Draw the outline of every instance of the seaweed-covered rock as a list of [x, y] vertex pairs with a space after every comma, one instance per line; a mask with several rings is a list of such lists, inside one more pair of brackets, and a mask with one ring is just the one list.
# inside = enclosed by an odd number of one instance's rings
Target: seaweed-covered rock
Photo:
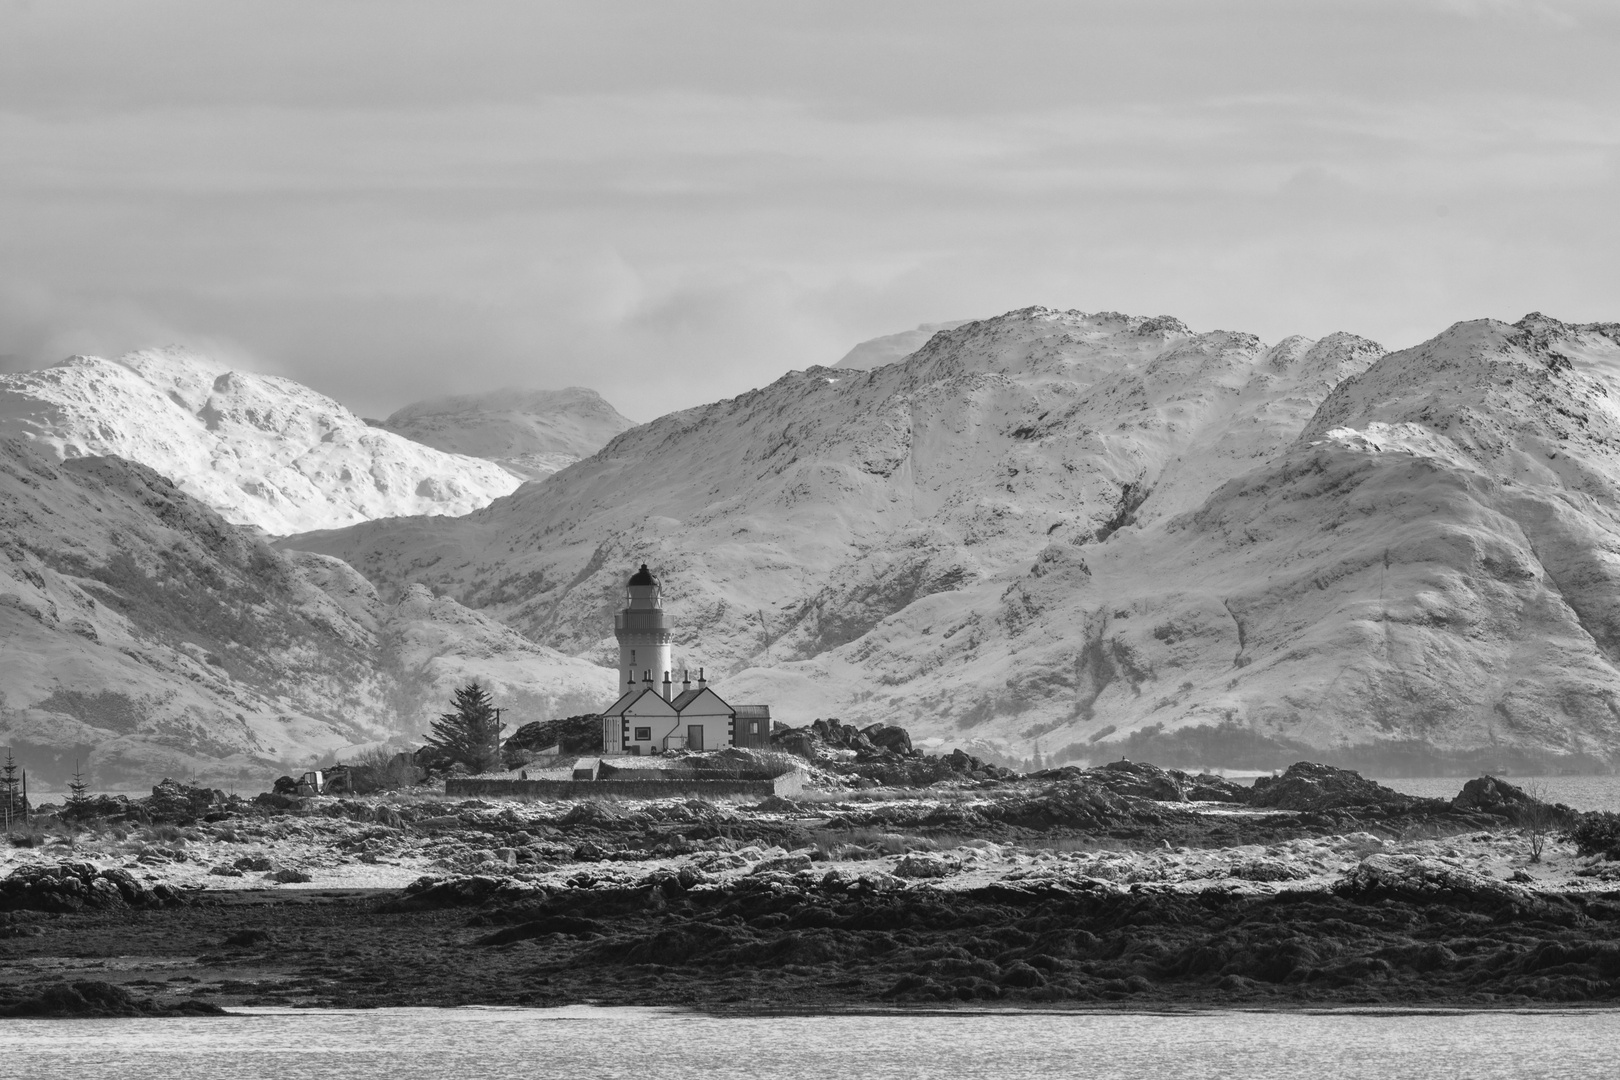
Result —
[[542, 886], [480, 875], [449, 878], [421, 877], [407, 887], [400, 894], [381, 903], [376, 910], [386, 913], [421, 911], [458, 907], [474, 907], [491, 903], [507, 904], [544, 898], [549, 892]]
[[1341, 893], [1355, 896], [1394, 897], [1411, 900], [1464, 900], [1514, 904], [1523, 907], [1546, 906], [1544, 902], [1519, 885], [1489, 877], [1445, 860], [1405, 854], [1373, 854], [1348, 872], [1336, 888]]
[[134, 999], [124, 987], [101, 981], [84, 980], [47, 986], [28, 996], [8, 999], [0, 998], [0, 1017], [14, 1018], [33, 1017], [139, 1017], [189, 1015], [225, 1015], [224, 1009], [210, 1003], [189, 999], [170, 1006], [158, 1005], [149, 1000]]
[[18, 868], [0, 882], [0, 911], [26, 910], [67, 913], [90, 909], [164, 906], [184, 903], [183, 895], [165, 883], [147, 886], [122, 869], [99, 870], [91, 863], [66, 862], [53, 865], [27, 865]]

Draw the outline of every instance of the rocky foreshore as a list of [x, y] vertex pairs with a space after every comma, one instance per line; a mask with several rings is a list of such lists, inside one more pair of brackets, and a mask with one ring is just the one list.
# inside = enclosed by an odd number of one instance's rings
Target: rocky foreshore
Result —
[[[70, 832], [41, 830], [0, 854], [0, 1011], [61, 999], [79, 982], [107, 983], [156, 1011], [231, 1004], [339, 1005], [636, 1003], [736, 1008], [810, 1008], [969, 1001], [1090, 1004], [1507, 1004], [1611, 1001], [1620, 996], [1620, 886], [1613, 817], [1542, 806], [1499, 780], [1473, 780], [1451, 801], [1414, 799], [1327, 766], [1301, 765], [1251, 788], [1132, 763], [939, 788], [819, 793], [801, 800], [501, 802], [422, 796], [239, 799], [173, 784]], [[1545, 846], [1531, 862], [1533, 833]]]

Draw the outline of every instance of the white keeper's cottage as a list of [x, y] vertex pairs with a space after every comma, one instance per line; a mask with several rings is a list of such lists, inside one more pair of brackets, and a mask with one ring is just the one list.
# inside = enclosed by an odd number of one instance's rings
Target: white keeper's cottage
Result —
[[619, 681], [621, 696], [603, 714], [603, 745], [605, 754], [649, 755], [675, 749], [710, 750], [731, 746], [768, 747], [771, 725], [769, 705], [730, 706], [707, 681], [700, 667], [695, 686], [689, 670], [682, 671], [677, 693], [671, 662], [671, 622], [663, 607], [659, 582], [644, 563], [627, 583], [624, 608], [615, 616], [615, 634], [620, 646]]

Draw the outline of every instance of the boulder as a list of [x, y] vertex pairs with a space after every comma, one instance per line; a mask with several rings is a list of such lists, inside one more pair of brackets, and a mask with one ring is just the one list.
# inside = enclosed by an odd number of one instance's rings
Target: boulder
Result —
[[794, 873], [811, 868], [812, 860], [808, 854], [800, 853], [765, 859], [754, 865], [749, 874], [776, 873]]
[[1568, 806], [1542, 802], [1518, 787], [1500, 779], [1487, 775], [1467, 781], [1459, 795], [1452, 799], [1450, 805], [1454, 810], [1481, 812], [1506, 818], [1514, 823], [1526, 823], [1539, 816], [1541, 823], [1547, 825], [1566, 825], [1572, 823], [1581, 815]]
[[144, 801], [146, 813], [153, 823], [192, 824], [212, 810], [226, 804], [226, 795], [222, 790], [188, 785], [166, 778], [153, 788], [151, 797]]
[[894, 754], [907, 755], [914, 753], [908, 731], [901, 726], [876, 723], [862, 729], [861, 733], [872, 745], [880, 749]]
[[1162, 801], [1187, 802], [1187, 796], [1179, 777], [1185, 775], [1170, 772], [1157, 766], [1122, 759], [1089, 771], [1086, 775], [1091, 780], [1122, 796]]
[[1430, 804], [1439, 811], [1447, 807], [1438, 800], [1426, 800], [1400, 793], [1361, 776], [1356, 772], [1310, 762], [1295, 763], [1280, 776], [1256, 778], [1249, 802], [1252, 806], [1295, 811], [1318, 811], [1341, 808], [1374, 806], [1403, 811]]
[[773, 736], [773, 745], [779, 750], [804, 758], [809, 761], [816, 761], [820, 756], [810, 733], [802, 729], [795, 729]]
[[1243, 804], [1248, 802], [1253, 793], [1253, 788], [1233, 782], [1221, 776], [1207, 773], [1195, 774], [1175, 774], [1180, 777], [1184, 793], [1189, 801], [1200, 801]]
[[911, 852], [900, 858], [893, 872], [897, 877], [912, 879], [928, 879], [943, 878], [961, 870], [961, 861], [923, 852]]

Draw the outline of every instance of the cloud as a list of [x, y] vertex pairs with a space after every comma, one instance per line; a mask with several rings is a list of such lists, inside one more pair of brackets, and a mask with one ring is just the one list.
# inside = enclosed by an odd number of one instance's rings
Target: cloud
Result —
[[[1620, 229], [1610, 211], [1620, 158], [1620, 80], [1603, 38], [1507, 11], [1382, 3], [903, 5], [474, 5], [272, 5], [257, 9], [158, 2], [133, 9], [65, 0], [0, 19], [0, 352], [28, 364], [177, 340], [279, 368], [375, 416], [418, 396], [501, 385], [593, 385], [637, 419], [744, 390], [791, 368], [835, 360], [862, 337], [1030, 304], [1175, 314], [1192, 323], [1280, 335], [1351, 329], [1397, 345], [1472, 315], [1544, 310], [1570, 318], [1614, 317]], [[1586, 27], [1607, 16], [1573, 5]]]

